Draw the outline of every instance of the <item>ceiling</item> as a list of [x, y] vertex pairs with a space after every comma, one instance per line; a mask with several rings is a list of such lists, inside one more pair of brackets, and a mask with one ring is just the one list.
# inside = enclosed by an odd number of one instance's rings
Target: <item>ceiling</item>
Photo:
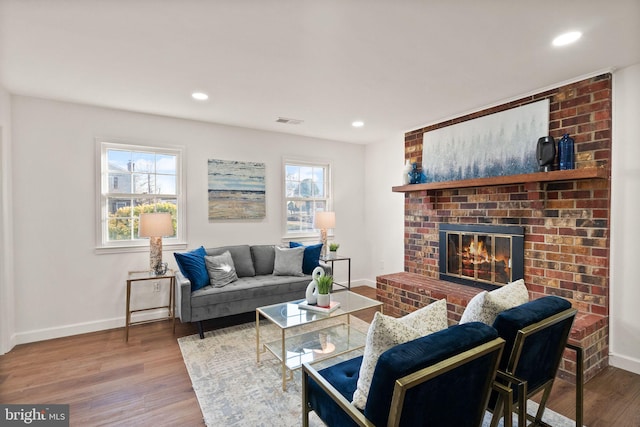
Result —
[[[0, 0], [0, 83], [10, 93], [356, 143], [369, 143], [398, 138], [401, 133], [588, 75], [640, 63], [640, 0], [187, 0]], [[550, 41], [561, 32], [576, 29], [584, 34], [574, 45], [555, 49]], [[209, 94], [208, 101], [194, 101], [189, 94], [199, 90]], [[276, 123], [278, 117], [305, 120], [299, 125]], [[366, 124], [359, 129], [351, 126], [353, 120], [361, 120]]]

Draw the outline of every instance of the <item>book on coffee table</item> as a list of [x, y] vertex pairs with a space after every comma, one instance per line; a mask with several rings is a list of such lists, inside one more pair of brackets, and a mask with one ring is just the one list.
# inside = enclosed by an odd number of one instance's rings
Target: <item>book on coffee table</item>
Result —
[[335, 301], [331, 301], [329, 307], [321, 307], [315, 304], [310, 304], [305, 300], [299, 303], [298, 302], [298, 307], [302, 309], [314, 311], [324, 313], [330, 313], [334, 311], [340, 307], [340, 302]]

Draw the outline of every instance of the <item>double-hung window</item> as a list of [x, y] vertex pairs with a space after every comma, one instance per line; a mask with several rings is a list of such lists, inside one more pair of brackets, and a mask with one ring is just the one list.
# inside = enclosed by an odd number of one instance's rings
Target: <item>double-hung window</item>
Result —
[[318, 231], [314, 229], [314, 214], [318, 211], [329, 211], [331, 207], [331, 178], [330, 167], [329, 163], [290, 160], [284, 159], [284, 179], [285, 197], [284, 201], [285, 223], [285, 238], [317, 236]]
[[99, 151], [100, 189], [98, 247], [107, 248], [145, 246], [149, 240], [138, 237], [139, 214], [151, 212], [171, 212], [174, 230], [172, 236], [163, 236], [164, 243], [170, 245], [184, 242], [184, 215], [182, 165], [182, 150], [178, 148], [166, 148], [124, 144], [98, 140]]

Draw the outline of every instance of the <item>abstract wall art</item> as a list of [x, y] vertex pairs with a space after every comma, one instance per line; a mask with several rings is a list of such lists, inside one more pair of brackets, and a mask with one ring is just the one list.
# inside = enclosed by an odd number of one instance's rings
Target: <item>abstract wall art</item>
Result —
[[427, 176], [427, 182], [438, 182], [521, 174], [537, 172], [539, 168], [536, 157], [537, 140], [542, 136], [549, 135], [549, 99], [540, 101], [423, 133], [423, 167]]
[[250, 219], [260, 219], [266, 217], [265, 188], [265, 163], [208, 159], [208, 192], [209, 220]]

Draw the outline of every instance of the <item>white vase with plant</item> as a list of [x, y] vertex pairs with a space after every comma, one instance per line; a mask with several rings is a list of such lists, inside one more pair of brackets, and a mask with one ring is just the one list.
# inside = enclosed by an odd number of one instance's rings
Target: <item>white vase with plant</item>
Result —
[[317, 296], [317, 306], [322, 307], [330, 307], [330, 292], [332, 288], [333, 282], [333, 277], [330, 275], [324, 275], [316, 279], [318, 295]]
[[330, 259], [334, 259], [337, 258], [337, 251], [340, 246], [340, 244], [334, 242], [329, 244], [329, 257]]

